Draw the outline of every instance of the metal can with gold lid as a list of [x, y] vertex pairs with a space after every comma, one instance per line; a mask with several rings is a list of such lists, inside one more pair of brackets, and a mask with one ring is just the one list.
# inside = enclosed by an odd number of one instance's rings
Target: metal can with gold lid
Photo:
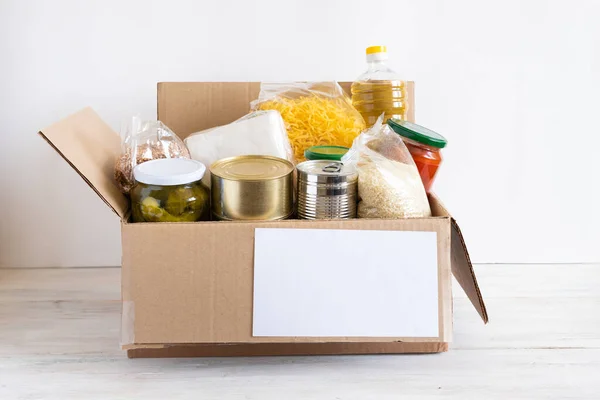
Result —
[[212, 213], [214, 218], [220, 220], [277, 220], [289, 218], [293, 213], [293, 179], [294, 165], [285, 159], [269, 156], [248, 155], [221, 159], [210, 166], [211, 180]]
[[357, 185], [358, 181], [358, 174], [354, 167], [337, 161], [323, 160], [313, 160], [297, 164], [298, 176], [298, 188], [297, 192], [298, 200], [297, 214], [300, 219], [339, 219], [355, 218], [358, 195]]

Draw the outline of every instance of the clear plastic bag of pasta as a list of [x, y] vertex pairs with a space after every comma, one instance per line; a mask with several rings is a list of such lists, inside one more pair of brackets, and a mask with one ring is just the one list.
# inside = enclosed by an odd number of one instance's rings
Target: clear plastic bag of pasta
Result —
[[431, 212], [427, 196], [417, 168], [406, 146], [400, 136], [393, 131], [387, 124], [383, 124], [382, 115], [373, 126], [362, 133], [356, 138], [349, 152], [343, 157], [341, 161], [355, 164], [358, 174], [358, 190], [359, 194], [358, 213], [358, 218], [382, 218], [389, 219], [430, 217]]
[[304, 151], [311, 146], [320, 145], [333, 145], [350, 147], [354, 139], [366, 126], [361, 114], [352, 106], [351, 101], [337, 82], [329, 82], [261, 83], [259, 98], [250, 104], [253, 110], [278, 110], [286, 124], [289, 139], [297, 161], [305, 160]]

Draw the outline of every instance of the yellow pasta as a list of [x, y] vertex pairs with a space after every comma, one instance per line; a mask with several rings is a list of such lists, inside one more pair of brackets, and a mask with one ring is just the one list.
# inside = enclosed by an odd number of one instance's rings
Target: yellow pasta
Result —
[[298, 162], [305, 160], [304, 151], [309, 147], [317, 145], [334, 145], [351, 147], [353, 140], [365, 127], [365, 122], [357, 111], [348, 103], [343, 100], [316, 96], [307, 96], [294, 99], [280, 98], [260, 103], [257, 107], [262, 110], [276, 110], [280, 112], [287, 126], [287, 131], [295, 157]]

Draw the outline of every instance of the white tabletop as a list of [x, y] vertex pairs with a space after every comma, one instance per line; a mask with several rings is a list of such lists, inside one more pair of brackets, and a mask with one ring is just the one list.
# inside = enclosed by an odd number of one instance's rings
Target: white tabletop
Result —
[[454, 341], [449, 352], [429, 355], [403, 355], [174, 359], [128, 359], [119, 346], [120, 314], [120, 270], [116, 268], [70, 269], [0, 269], [0, 399], [233, 399], [395, 399], [399, 398], [492, 399], [600, 399], [600, 265], [486, 265], [475, 267], [490, 316], [490, 323], [485, 326], [458, 286], [454, 287]]

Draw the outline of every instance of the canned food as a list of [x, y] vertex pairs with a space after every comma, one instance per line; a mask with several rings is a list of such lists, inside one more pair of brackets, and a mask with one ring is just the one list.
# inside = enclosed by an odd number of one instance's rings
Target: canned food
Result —
[[297, 165], [298, 175], [298, 188], [297, 192], [298, 200], [298, 219], [344, 219], [356, 217], [358, 194], [357, 186], [358, 182], [358, 175], [355, 168], [337, 161], [321, 160], [305, 161]]
[[249, 155], [226, 158], [215, 162], [210, 167], [211, 176], [212, 212], [214, 218], [221, 220], [274, 220], [285, 219], [291, 216], [293, 212], [293, 164], [284, 159], [268, 156]]

